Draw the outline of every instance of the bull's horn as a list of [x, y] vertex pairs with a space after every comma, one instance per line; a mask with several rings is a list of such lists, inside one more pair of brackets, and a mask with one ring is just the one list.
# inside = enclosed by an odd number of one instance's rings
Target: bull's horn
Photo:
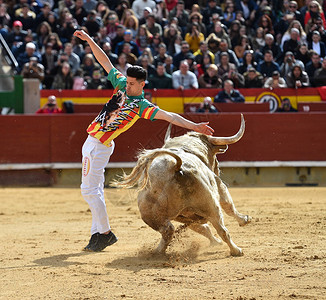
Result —
[[208, 141], [215, 145], [224, 145], [231, 144], [235, 143], [240, 140], [244, 133], [245, 127], [245, 123], [244, 118], [242, 113], [241, 116], [241, 125], [239, 130], [235, 135], [228, 137], [218, 137], [208, 136]]

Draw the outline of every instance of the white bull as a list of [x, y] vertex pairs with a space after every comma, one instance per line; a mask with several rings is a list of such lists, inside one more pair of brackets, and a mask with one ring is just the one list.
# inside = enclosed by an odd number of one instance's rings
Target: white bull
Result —
[[162, 238], [156, 250], [160, 253], [164, 253], [172, 238], [175, 230], [171, 219], [185, 224], [190, 228], [208, 238], [212, 245], [221, 241], [213, 236], [207, 222], [212, 224], [223, 241], [227, 243], [233, 256], [240, 256], [244, 253], [232, 240], [228, 231], [224, 224], [222, 209], [229, 215], [234, 217], [242, 227], [251, 221], [251, 217], [237, 212], [228, 189], [219, 176], [218, 162], [216, 158], [216, 154], [225, 152], [229, 144], [235, 143], [242, 137], [245, 127], [243, 116], [241, 114], [241, 127], [236, 135], [229, 137], [213, 137], [193, 132], [170, 139], [168, 132], [164, 146], [160, 149], [146, 150], [139, 155], [137, 164], [131, 174], [125, 176], [118, 185], [122, 187], [132, 187], [138, 183], [140, 190], [138, 197], [138, 205], [143, 221], [155, 230], [161, 233]]

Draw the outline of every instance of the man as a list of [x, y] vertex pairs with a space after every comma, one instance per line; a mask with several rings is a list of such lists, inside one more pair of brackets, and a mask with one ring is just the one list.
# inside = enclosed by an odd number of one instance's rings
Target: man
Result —
[[274, 71], [272, 74], [272, 76], [268, 78], [267, 79], [264, 84], [264, 88], [276, 89], [281, 88], [286, 88], [287, 86], [286, 82], [284, 78], [279, 75], [281, 74], [277, 71]]
[[225, 103], [237, 103], [244, 102], [245, 100], [244, 96], [237, 90], [234, 90], [232, 81], [228, 79], [224, 83], [224, 90], [220, 91], [216, 96], [215, 95], [214, 102]]
[[210, 22], [214, 22], [213, 17], [214, 14], [220, 17], [223, 16], [223, 12], [221, 8], [218, 6], [217, 5], [216, 0], [209, 0], [208, 3], [207, 7], [204, 8], [202, 12], [203, 17], [203, 21], [207, 27], [208, 26], [212, 23]]
[[73, 75], [80, 67], [80, 59], [78, 55], [73, 52], [73, 47], [71, 43], [66, 43], [64, 48], [64, 52], [67, 54], [69, 63], [71, 67]]
[[146, 72], [142, 67], [134, 66], [127, 69], [127, 78], [122, 75], [118, 70], [114, 68], [110, 60], [102, 50], [86, 32], [82, 31], [75, 31], [74, 35], [87, 42], [90, 46], [96, 59], [108, 73], [108, 78], [117, 92], [105, 105], [100, 113], [90, 125], [87, 130], [89, 135], [84, 144], [82, 149], [83, 157], [83, 166], [81, 190], [83, 196], [90, 206], [93, 218], [91, 230], [91, 237], [89, 243], [83, 250], [98, 252], [115, 243], [118, 240], [111, 230], [105, 204], [104, 193], [104, 170], [114, 149], [114, 138], [132, 126], [139, 118], [143, 118], [152, 120], [157, 119], [164, 120], [173, 124], [205, 134], [211, 134], [215, 131], [207, 123], [194, 123], [185, 119], [177, 114], [164, 111], [144, 99], [144, 89], [146, 77]]
[[316, 87], [326, 86], [326, 57], [323, 58], [323, 59], [321, 68], [320, 68], [315, 71], [313, 79], [314, 85]]
[[312, 51], [311, 57], [311, 61], [309, 61], [306, 65], [306, 71], [309, 77], [309, 80], [311, 84], [311, 86], [315, 86], [314, 83], [314, 74], [317, 69], [321, 68], [322, 64], [321, 63], [321, 59], [319, 55], [319, 54], [314, 51]]
[[283, 48], [283, 52], [285, 53], [289, 51], [293, 53], [295, 53], [298, 51], [300, 44], [299, 40], [300, 36], [300, 31], [296, 28], [292, 28], [290, 32], [290, 39], [284, 42]]
[[186, 29], [189, 21], [189, 14], [185, 8], [184, 2], [183, 0], [179, 0], [177, 3], [177, 4], [170, 12], [168, 18], [170, 23], [174, 18], [177, 18], [178, 22], [178, 26], [180, 26], [182, 33], [183, 37], [186, 33]]
[[189, 71], [189, 65], [186, 59], [180, 63], [180, 69], [172, 73], [172, 77], [173, 89], [177, 89], [182, 91], [186, 89], [198, 89], [198, 83], [196, 75], [193, 72]]
[[155, 18], [154, 14], [150, 14], [147, 16], [146, 23], [146, 27], [150, 33], [154, 36], [155, 34], [159, 34], [161, 37], [163, 33], [162, 28], [160, 24], [155, 22]]
[[263, 86], [264, 80], [263, 82], [263, 77], [260, 73], [255, 70], [255, 68], [251, 67], [248, 71], [243, 74], [245, 81], [245, 87], [248, 88], [262, 88]]
[[151, 89], [155, 89], [153, 88], [160, 89], [172, 89], [172, 77], [170, 74], [166, 73], [166, 71], [165, 67], [163, 63], [159, 62], [156, 69], [156, 74], [149, 76], [149, 83], [148, 88]]
[[273, 35], [268, 33], [268, 34], [265, 35], [265, 47], [264, 45], [261, 49], [261, 53], [264, 55], [267, 50], [271, 50], [273, 53], [273, 57], [275, 62], [280, 63], [278, 64], [282, 63], [281, 59], [283, 55], [280, 46], [276, 43], [274, 38]]
[[138, 45], [131, 39], [133, 38], [132, 31], [130, 30], [125, 30], [123, 40], [116, 45], [115, 52], [118, 56], [121, 54], [123, 46], [125, 43], [129, 43], [131, 47], [131, 51], [137, 58], [140, 55]]
[[165, 44], [164, 43], [160, 43], [158, 47], [158, 53], [155, 57], [154, 55], [154, 61], [153, 63], [156, 68], [159, 62], [164, 64], [166, 59], [168, 56], [167, 52], [167, 48]]
[[132, 9], [135, 14], [137, 18], [138, 19], [142, 18], [145, 7], [149, 7], [152, 11], [156, 8], [156, 2], [152, 0], [137, 0], [132, 3]]
[[186, 41], [182, 41], [181, 44], [181, 51], [178, 53], [174, 55], [173, 60], [173, 65], [177, 68], [179, 68], [180, 64], [181, 61], [186, 59], [188, 53], [191, 53], [189, 45]]
[[280, 73], [283, 78], [286, 78], [287, 74], [291, 71], [294, 65], [299, 65], [303, 71], [304, 69], [305, 71], [304, 65], [300, 60], [296, 60], [293, 53], [289, 51], [285, 53], [285, 56], [284, 61], [280, 68]]
[[205, 54], [209, 55], [210, 59], [211, 59], [211, 63], [214, 63], [215, 61], [215, 57], [213, 53], [208, 49], [208, 43], [205, 41], [201, 41], [199, 45], [199, 49], [194, 53], [196, 63], [202, 65], [203, 63], [203, 58], [205, 55]]
[[264, 60], [258, 64], [257, 69], [258, 72], [262, 74], [265, 80], [269, 77], [272, 77], [272, 73], [275, 71], [279, 71], [279, 65], [275, 62], [273, 60], [273, 53], [271, 50], [267, 50], [264, 55]]
[[54, 95], [50, 95], [46, 104], [41, 108], [36, 111], [37, 114], [55, 114], [62, 113], [62, 109], [57, 106], [56, 98]]
[[30, 57], [30, 61], [24, 64], [24, 66], [22, 72], [22, 76], [25, 78], [32, 78], [39, 79], [40, 83], [42, 83], [44, 78], [44, 67], [42, 64], [38, 63], [38, 61], [36, 57]]
[[226, 52], [228, 54], [229, 58], [229, 62], [233, 64], [238, 68], [240, 64], [236, 55], [234, 51], [230, 49], [229, 48], [227, 40], [223, 39], [220, 41], [219, 50], [215, 55], [215, 64], [219, 65], [221, 57], [221, 54]]

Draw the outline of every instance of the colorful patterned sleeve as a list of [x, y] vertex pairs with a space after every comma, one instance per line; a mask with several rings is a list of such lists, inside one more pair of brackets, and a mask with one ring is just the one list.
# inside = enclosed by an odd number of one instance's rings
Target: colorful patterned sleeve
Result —
[[108, 79], [111, 83], [114, 88], [114, 93], [118, 92], [116, 91], [118, 90], [122, 90], [124, 93], [126, 86], [126, 77], [115, 68], [112, 68], [108, 75]]
[[159, 110], [159, 108], [160, 107], [156, 106], [147, 100], [145, 99], [143, 99], [140, 104], [140, 107], [139, 116], [144, 119], [148, 119], [152, 121], [155, 120], [155, 116]]

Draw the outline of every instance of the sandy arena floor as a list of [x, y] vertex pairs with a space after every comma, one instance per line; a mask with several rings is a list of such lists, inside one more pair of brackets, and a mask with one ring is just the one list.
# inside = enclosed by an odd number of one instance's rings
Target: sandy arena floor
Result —
[[253, 216], [253, 222], [245, 227], [239, 227], [235, 220], [225, 215], [225, 223], [235, 243], [243, 249], [244, 256], [235, 258], [230, 256], [227, 244], [211, 248], [205, 238], [189, 230], [182, 232], [169, 248], [166, 257], [154, 257], [151, 252], [158, 244], [160, 235], [144, 224], [140, 217], [135, 198], [135, 190], [105, 189], [111, 225], [120, 241], [100, 253], [86, 253], [80, 250], [88, 243], [91, 218], [87, 203], [83, 201], [79, 189], [47, 188], [1, 188], [0, 193], [0, 299], [186, 299], [235, 299], [242, 300], [265, 299], [326, 299], [326, 188], [231, 188], [230, 192], [239, 211]]

